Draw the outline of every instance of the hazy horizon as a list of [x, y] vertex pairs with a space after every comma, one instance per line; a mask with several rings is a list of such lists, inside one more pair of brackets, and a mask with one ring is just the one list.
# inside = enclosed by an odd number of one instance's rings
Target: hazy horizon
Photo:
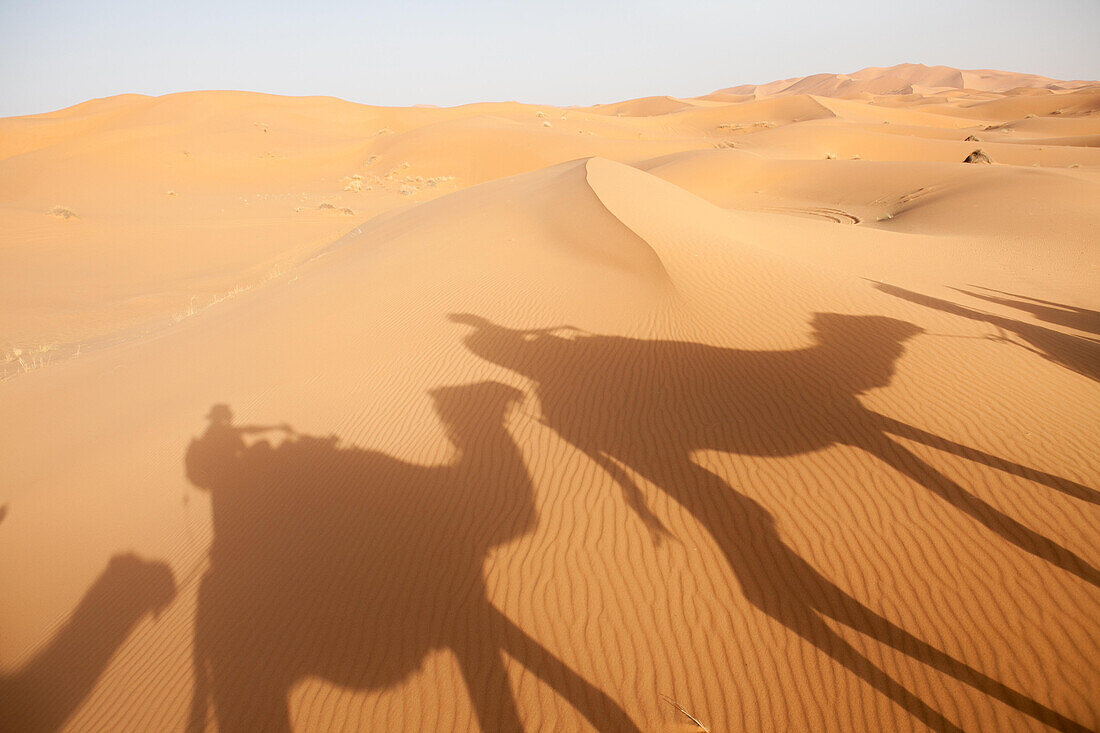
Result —
[[652, 95], [695, 96], [726, 87], [822, 73], [850, 73], [866, 67], [913, 63], [970, 69], [987, 68], [1066, 79], [1100, 79], [1100, 55], [1088, 29], [1100, 26], [1100, 4], [1087, 0], [1062, 0], [1033, 13], [1022, 0], [959, 4], [933, 0], [904, 9], [861, 0], [846, 0], [824, 7], [800, 0], [782, 7], [711, 6], [697, 0], [676, 3], [583, 3], [573, 0], [554, 6], [479, 0], [460, 8], [436, 0], [398, 7], [363, 7], [342, 1], [307, 10], [248, 2], [225, 6], [205, 0], [185, 6], [117, 0], [93, 6], [64, 0], [33, 3], [0, 2], [0, 116], [44, 113], [91, 99], [129, 93], [156, 95], [196, 90], [227, 89], [299, 96], [332, 96], [360, 103], [389, 106], [432, 105], [444, 106], [487, 101], [515, 101], [560, 105], [586, 105]]

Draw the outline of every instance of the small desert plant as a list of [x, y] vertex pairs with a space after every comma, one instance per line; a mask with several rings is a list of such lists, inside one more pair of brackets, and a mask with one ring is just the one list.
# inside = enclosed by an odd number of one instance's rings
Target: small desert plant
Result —
[[346, 191], [357, 193], [361, 191], [363, 187], [363, 176], [359, 174], [355, 174], [350, 177], [344, 179], [344, 185], [343, 189]]
[[78, 218], [77, 214], [70, 209], [60, 206], [56, 206], [47, 212], [47, 215], [66, 220], [72, 218]]
[[718, 125], [718, 130], [729, 130], [733, 131], [750, 130], [754, 128], [759, 128], [770, 129], [775, 127], [776, 123], [769, 121], [760, 121], [756, 122], [732, 122], [722, 123]]
[[53, 352], [59, 350], [59, 344], [53, 344], [39, 345], [34, 347], [22, 348], [14, 346], [4, 354], [4, 363], [17, 362], [21, 370], [25, 373], [48, 365], [52, 362]]
[[963, 163], [993, 164], [993, 162], [989, 155], [981, 149], [977, 149], [972, 152], [964, 159]]

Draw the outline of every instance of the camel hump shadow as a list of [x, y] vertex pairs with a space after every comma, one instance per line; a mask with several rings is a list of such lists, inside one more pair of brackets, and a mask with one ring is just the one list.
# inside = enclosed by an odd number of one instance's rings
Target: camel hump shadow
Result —
[[[599, 729], [638, 730], [622, 708], [502, 613], [491, 603], [482, 570], [489, 552], [532, 531], [537, 518], [533, 487], [523, 457], [507, 428], [508, 416], [524, 394], [501, 383], [483, 383], [436, 388], [428, 393], [456, 455], [449, 463], [420, 466], [379, 452], [341, 445], [337, 439], [297, 434], [287, 426], [237, 426], [221, 410], [185, 453], [185, 472], [197, 486], [210, 493], [214, 528], [209, 569], [201, 583], [195, 633], [195, 686], [189, 730], [203, 730], [211, 713], [222, 731], [290, 730], [287, 694], [295, 683], [310, 676], [368, 692], [404, 683], [435, 650], [450, 650], [457, 662], [479, 723], [485, 730], [521, 730], [522, 723], [505, 665], [505, 654], [532, 671]], [[247, 446], [244, 436], [282, 429], [289, 437], [275, 446], [263, 438]]]
[[634, 475], [641, 476], [690, 512], [716, 541], [749, 602], [840, 663], [913, 716], [937, 730], [958, 730], [957, 726], [874, 664], [823, 621], [829, 617], [994, 697], [1035, 719], [1065, 730], [1084, 730], [1079, 724], [936, 649], [858, 601], [822, 575], [782, 540], [770, 511], [691, 458], [694, 452], [704, 450], [765, 457], [793, 456], [839, 445], [855, 446], [917, 484], [1007, 542], [1094, 585], [1100, 585], [1100, 573], [1079, 556], [989, 504], [941, 472], [895, 439], [902, 437], [1035, 482], [1084, 501], [1098, 503], [1096, 490], [949, 440], [865, 408], [859, 395], [889, 385], [908, 341], [924, 333], [920, 327], [891, 317], [818, 313], [811, 318], [813, 345], [792, 350], [752, 351], [685, 342], [587, 334], [568, 327], [512, 330], [471, 314], [451, 314], [451, 320], [468, 328], [463, 341], [472, 353], [532, 381], [545, 424], [603, 468], [622, 490], [626, 501], [658, 539], [668, 532], [650, 509]]

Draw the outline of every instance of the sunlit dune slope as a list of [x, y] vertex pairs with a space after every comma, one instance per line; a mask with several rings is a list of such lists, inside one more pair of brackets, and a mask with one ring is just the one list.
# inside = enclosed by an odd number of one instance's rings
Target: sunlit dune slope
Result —
[[[402, 110], [224, 92], [101, 100], [47, 115], [0, 121], [6, 156], [0, 163], [0, 339], [7, 358], [1, 389], [0, 490], [0, 722], [19, 730], [698, 730], [808, 730], [1091, 730], [1099, 726], [1100, 504], [1100, 351], [1097, 162], [1089, 145], [1045, 145], [1037, 167], [1026, 144], [985, 140], [999, 120], [935, 111], [974, 100], [892, 106], [821, 96], [654, 98], [589, 110], [501, 104]], [[1008, 80], [940, 69], [900, 76], [896, 68], [852, 79], [942, 90], [956, 83], [1001, 98]], [[991, 153], [993, 165], [961, 162], [977, 146]], [[1100, 135], [1088, 112], [1074, 135]]]
[[[842, 159], [958, 163], [979, 146], [999, 165], [1084, 169], [1078, 175], [1092, 182], [1096, 164], [1095, 90], [1047, 81], [1043, 96], [996, 92], [1008, 82], [962, 89], [945, 86], [958, 76], [1002, 80], [1013, 76], [905, 66], [912, 82], [937, 91], [835, 99], [809, 87], [775, 98], [711, 95], [694, 101], [660, 97], [585, 109], [559, 109], [512, 103], [478, 104], [446, 109], [368, 107], [330, 98], [292, 98], [236, 92], [195, 92], [156, 98], [132, 95], [96, 100], [52, 113], [0, 120], [0, 212], [5, 224], [0, 240], [0, 332], [8, 359], [16, 350], [44, 361], [154, 331], [284, 273], [366, 219], [479, 183], [593, 155], [633, 164], [675, 153], [737, 147], [769, 161]], [[897, 69], [860, 72], [851, 79], [880, 80]], [[1013, 89], [1039, 82], [1019, 75]], [[799, 209], [803, 201], [788, 201], [776, 205]]]

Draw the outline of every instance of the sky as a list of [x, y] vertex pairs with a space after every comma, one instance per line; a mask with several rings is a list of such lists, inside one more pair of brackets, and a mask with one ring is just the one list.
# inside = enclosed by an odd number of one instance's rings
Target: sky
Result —
[[95, 98], [124, 93], [160, 94], [201, 89], [233, 89], [295, 95], [330, 95], [357, 102], [393, 106], [511, 100], [558, 105], [584, 105], [652, 95], [695, 96], [733, 85], [907, 62], [1018, 71], [1065, 79], [1100, 79], [1100, 0], [804, 0], [751, 2], [552, 0], [397, 0], [358, 2], [159, 0], [0, 0], [0, 116], [41, 113]]

